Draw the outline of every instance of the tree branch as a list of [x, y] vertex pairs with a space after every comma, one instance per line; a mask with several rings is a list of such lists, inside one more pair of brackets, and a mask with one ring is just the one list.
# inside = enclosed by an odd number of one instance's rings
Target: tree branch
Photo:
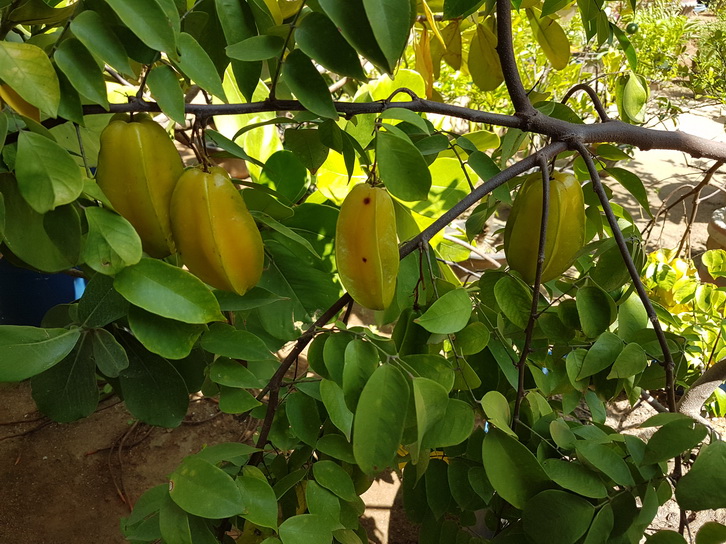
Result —
[[497, 44], [496, 48], [500, 59], [502, 71], [507, 89], [516, 113], [524, 118], [528, 117], [536, 112], [530, 101], [519, 74], [513, 47], [511, 11], [511, 5], [510, 0], [497, 0], [496, 4], [497, 20]]
[[722, 359], [713, 365], [700, 376], [686, 391], [679, 401], [677, 407], [679, 412], [688, 416], [710, 427], [710, 422], [701, 416], [701, 411], [705, 402], [713, 393], [718, 387], [726, 381], [726, 359]]

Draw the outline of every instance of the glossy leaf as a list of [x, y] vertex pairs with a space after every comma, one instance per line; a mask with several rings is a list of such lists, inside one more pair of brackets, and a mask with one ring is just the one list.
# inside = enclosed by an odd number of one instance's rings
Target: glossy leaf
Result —
[[723, 469], [726, 464], [726, 442], [717, 440], [702, 448], [700, 453], [689, 472], [681, 478], [676, 486], [675, 496], [681, 508], [698, 511], [702, 510], [722, 508], [726, 507], [726, 474]]
[[183, 32], [179, 35], [178, 44], [180, 54], [178, 63], [179, 67], [189, 78], [220, 99], [226, 102], [226, 96], [223, 88], [221, 79], [212, 61], [209, 56], [194, 38], [194, 37], [187, 33]]
[[157, 102], [162, 111], [179, 124], [184, 124], [185, 120], [185, 109], [184, 96], [179, 84], [178, 77], [175, 71], [169, 65], [160, 65], [154, 67], [148, 74], [146, 83], [152, 96]]
[[716, 522], [706, 522], [699, 530], [696, 536], [696, 544], [723, 544], [726, 540], [726, 526]]
[[487, 418], [491, 423], [501, 430], [513, 436], [517, 436], [510, 427], [511, 414], [508, 401], [499, 391], [490, 391], [481, 399], [481, 404]]
[[144, 310], [133, 305], [129, 311], [128, 318], [130, 328], [139, 341], [150, 351], [168, 359], [182, 359], [188, 356], [199, 337], [205, 329], [204, 325], [186, 323], [179, 321], [162, 317]]
[[238, 330], [229, 325], [223, 324], [213, 324], [207, 333], [202, 337], [201, 346], [209, 352], [228, 357], [245, 360], [266, 360], [273, 357], [262, 340], [250, 332], [242, 330]]
[[555, 19], [551, 17], [544, 16], [535, 8], [528, 8], [526, 11], [529, 22], [536, 40], [539, 44], [549, 61], [556, 70], [562, 70], [567, 66], [570, 56], [570, 45], [569, 40], [563, 29]]
[[104, 329], [94, 329], [87, 332], [89, 338], [92, 343], [92, 354], [99, 371], [110, 378], [116, 378], [124, 370], [128, 367], [129, 363], [128, 357], [124, 349], [110, 332]]
[[187, 457], [177, 469], [170, 476], [169, 494], [176, 504], [185, 511], [198, 516], [213, 519], [221, 519], [243, 513], [242, 495], [234, 480], [223, 470], [198, 457]]
[[594, 507], [586, 500], [573, 494], [558, 490], [546, 490], [531, 498], [525, 506], [522, 519], [525, 532], [532, 541], [538, 544], [548, 544], [556, 542], [560, 544], [573, 544], [587, 532], [594, 514]]
[[337, 112], [326, 83], [308, 56], [297, 48], [287, 56], [284, 62], [282, 74], [285, 81], [290, 89], [306, 109], [322, 117], [336, 119]]
[[296, 392], [289, 395], [286, 400], [286, 413], [292, 432], [301, 440], [306, 444], [314, 447], [318, 439], [320, 432], [321, 422], [320, 417], [315, 399], [301, 392]]
[[263, 527], [268, 527], [273, 529], [277, 529], [277, 499], [273, 490], [269, 483], [265, 480], [252, 476], [245, 476], [237, 477], [236, 483], [240, 491], [244, 507], [241, 516], [250, 522]]
[[345, 400], [342, 388], [332, 380], [323, 379], [320, 385], [320, 391], [322, 399], [331, 421], [344, 434], [349, 441], [350, 439], [354, 415], [347, 406]]
[[427, 311], [414, 321], [419, 324], [431, 333], [446, 334], [455, 333], [463, 329], [467, 324], [472, 312], [471, 301], [467, 292], [462, 287], [448, 292], [443, 295], [426, 310]]
[[516, 439], [497, 429], [492, 429], [487, 434], [483, 443], [482, 456], [487, 476], [493, 487], [502, 498], [517, 508], [524, 509], [530, 499], [549, 486], [549, 479], [534, 455], [522, 444]]
[[613, 365], [623, 349], [623, 342], [614, 334], [607, 331], [602, 333], [588, 351], [585, 357], [577, 379], [581, 380], [597, 373]]
[[99, 398], [99, 391], [96, 381], [96, 366], [93, 356], [92, 343], [87, 335], [83, 335], [73, 350], [62, 360], [47, 370], [33, 377], [31, 383], [33, 399], [41, 412], [55, 421], [62, 422], [71, 422], [88, 416], [94, 412], [98, 404]]
[[280, 57], [285, 43], [284, 39], [278, 36], [270, 35], [260, 35], [251, 37], [227, 47], [226, 50], [227, 54], [230, 58], [249, 62], [266, 60]]
[[607, 445], [587, 442], [576, 446], [576, 450], [578, 458], [591, 465], [602, 472], [614, 481], [617, 485], [630, 486], [634, 485], [634, 481], [626, 463], [620, 455], [613, 449]]
[[605, 331], [614, 320], [615, 314], [615, 308], [613, 300], [609, 295], [599, 288], [595, 286], [586, 286], [578, 290], [576, 298], [577, 311], [582, 330], [589, 338], [595, 338]]
[[399, 60], [407, 43], [412, 22], [411, 13], [412, 3], [395, 0], [363, 0], [365, 11], [377, 42], [388, 62], [389, 66], [394, 66]]
[[36, 212], [42, 214], [52, 210], [59, 206], [73, 202], [81, 193], [83, 186], [80, 170], [68, 152], [54, 141], [38, 134], [23, 131], [19, 134], [16, 164], [16, 175], [19, 190], [23, 197]]
[[478, 24], [475, 32], [472, 37], [469, 48], [468, 65], [472, 80], [477, 87], [483, 91], [491, 91], [495, 89], [504, 81], [501, 64], [499, 57], [496, 50], [497, 38], [491, 30], [482, 24]]
[[63, 40], [54, 55], [54, 60], [76, 90], [85, 98], [108, 109], [108, 102], [106, 91], [106, 87], [101, 70], [93, 56], [80, 41], [74, 38]]
[[120, 373], [118, 381], [126, 407], [133, 416], [148, 424], [171, 428], [179, 426], [187, 411], [189, 402], [189, 394], [186, 383], [176, 368], [165, 359], [149, 352], [133, 337], [125, 334], [117, 338], [127, 354], [130, 365]]
[[320, 485], [334, 493], [337, 496], [346, 501], [356, 501], [358, 497], [351, 476], [338, 464], [332, 461], [327, 460], [324, 460], [313, 463], [312, 468], [315, 479]]
[[115, 275], [127, 266], [133, 265], [139, 262], [142, 256], [142, 246], [140, 238], [131, 224], [121, 216], [105, 208], [93, 207], [87, 207], [85, 211], [88, 224], [88, 233], [82, 250], [81, 257], [86, 264], [98, 272], [108, 275]]
[[78, 318], [80, 323], [89, 328], [102, 327], [125, 315], [128, 309], [128, 303], [113, 287], [113, 278], [96, 273], [89, 281], [78, 306]]
[[379, 361], [377, 349], [372, 343], [356, 339], [347, 344], [345, 350], [343, 371], [342, 378], [342, 386], [347, 405], [354, 413], [361, 393], [367, 382], [378, 366]]
[[409, 386], [403, 374], [389, 363], [378, 368], [372, 375], [361, 394], [354, 421], [353, 449], [356, 460], [361, 469], [366, 473], [379, 472], [392, 465], [398, 447], [401, 442], [409, 399]]
[[708, 433], [707, 427], [689, 418], [670, 422], [656, 431], [647, 443], [642, 464], [651, 464], [666, 461], [684, 453], [688, 452], [702, 442]]
[[155, 314], [187, 323], [204, 323], [224, 320], [215, 297], [199, 279], [184, 270], [154, 259], [144, 258], [138, 264], [124, 269], [117, 276], [114, 283], [114, 288], [131, 303]]
[[648, 362], [646, 354], [642, 347], [636, 343], [631, 343], [626, 345], [622, 351], [617, 357], [608, 376], [608, 379], [621, 378], [628, 378], [636, 375], [642, 372], [647, 366]]
[[563, 488], [583, 496], [596, 499], [604, 499], [607, 495], [607, 489], [600, 479], [595, 473], [578, 463], [551, 458], [544, 461], [542, 465], [548, 476], [556, 483]]
[[530, 317], [532, 301], [532, 291], [516, 278], [509, 276], [504, 276], [496, 284], [494, 288], [494, 292], [497, 302], [503, 313], [513, 324], [522, 329], [526, 328]]
[[126, 50], [120, 39], [114, 34], [113, 30], [99, 13], [91, 10], [86, 10], [74, 17], [71, 23], [71, 29], [75, 37], [93, 54], [121, 73], [130, 76], [136, 75], [130, 64]]
[[416, 377], [412, 379], [412, 389], [416, 419], [417, 439], [417, 443], [410, 448], [413, 461], [417, 462], [420, 450], [425, 441], [427, 432], [445, 419], [449, 399], [447, 390], [441, 384], [427, 378]]
[[423, 155], [409, 139], [390, 132], [378, 131], [376, 139], [377, 160], [381, 179], [390, 193], [398, 199], [406, 201], [418, 201], [427, 199], [432, 182], [432, 177]]
[[60, 87], [57, 75], [46, 53], [38, 46], [28, 43], [20, 43], [8, 41], [0, 41], [0, 78], [25, 100], [54, 118], [57, 114], [60, 98]]
[[173, 57], [176, 57], [176, 38], [175, 27], [170, 20], [168, 15], [156, 0], [107, 0], [108, 4], [141, 41], [151, 48], [160, 51], [165, 51]]
[[315, 514], [303, 514], [294, 516], [285, 520], [279, 527], [279, 534], [282, 544], [327, 544], [331, 543], [333, 539], [331, 530], [323, 517]]
[[344, 38], [334, 23], [325, 14], [313, 12], [305, 16], [295, 31], [295, 37], [297, 45], [304, 53], [324, 67], [333, 72], [356, 79], [365, 80], [366, 76], [362, 68], [356, 51]]
[[0, 381], [9, 382], [15, 382], [24, 380], [47, 370], [65, 358], [75, 346], [80, 336], [79, 329], [46, 329], [24, 326], [0, 325]]

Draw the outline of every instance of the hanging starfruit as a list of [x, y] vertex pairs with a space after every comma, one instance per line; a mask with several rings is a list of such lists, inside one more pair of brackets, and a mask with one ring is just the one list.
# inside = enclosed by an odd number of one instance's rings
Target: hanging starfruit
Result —
[[342, 204], [336, 227], [336, 263], [343, 286], [357, 303], [369, 309], [382, 310], [391, 304], [394, 295], [399, 265], [399, 253], [397, 240], [395, 214], [392, 199], [385, 190], [364, 183], [354, 186]]
[[233, 184], [228, 173], [223, 168], [213, 167], [206, 171], [196, 167], [187, 169], [180, 178], [174, 191], [171, 204], [171, 222], [175, 243], [184, 263], [191, 272], [213, 287], [242, 295], [257, 283], [261, 277], [264, 260], [264, 253], [261, 235], [239, 192]]
[[183, 163], [170, 137], [162, 127], [145, 114], [136, 114], [131, 119], [128, 115], [118, 114], [101, 133], [96, 178], [98, 184], [116, 210], [133, 225], [142, 241], [144, 251], [153, 257], [162, 258], [175, 252], [170, 223], [169, 211], [172, 194], [176, 183], [183, 171]]
[[6, 84], [0, 84], [0, 109], [2, 109], [3, 102], [8, 104], [14, 111], [37, 122], [40, 122], [40, 113], [38, 108], [29, 103], [20, 96], [13, 88]]
[[[546, 282], [559, 276], [573, 264], [577, 253], [584, 247], [585, 229], [585, 211], [583, 191], [577, 179], [571, 174], [555, 172], [549, 182], [550, 193], [544, 262], [541, 281]], [[542, 178], [540, 172], [529, 176], [525, 179], [515, 200], [505, 227], [504, 236], [504, 250], [510, 268], [520, 273], [527, 283], [533, 284], [535, 279], [542, 211]]]

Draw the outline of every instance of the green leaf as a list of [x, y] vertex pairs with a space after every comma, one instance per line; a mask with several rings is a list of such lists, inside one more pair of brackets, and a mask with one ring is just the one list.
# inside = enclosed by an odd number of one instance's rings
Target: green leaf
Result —
[[78, 306], [78, 320], [86, 327], [91, 328], [102, 327], [127, 314], [128, 303], [113, 287], [113, 279], [97, 273], [89, 281]]
[[93, 413], [98, 405], [99, 393], [95, 372], [96, 366], [93, 356], [92, 344], [87, 335], [83, 335], [72, 351], [62, 360], [57, 364], [37, 375], [32, 377], [31, 382], [33, 399], [41, 412], [55, 421], [67, 423], [86, 417]]
[[356, 460], [361, 469], [366, 473], [379, 472], [392, 465], [403, 434], [410, 393], [407, 381], [401, 372], [394, 366], [387, 364], [379, 367], [372, 375], [361, 394], [355, 415], [354, 424], [353, 449]]
[[412, 22], [411, 12], [412, 2], [394, 0], [363, 0], [363, 4], [375, 38], [380, 48], [388, 62], [389, 66], [395, 66], [402, 55], [407, 43]]
[[684, 414], [676, 412], [672, 413], [668, 411], [663, 413], [659, 413], [649, 418], [639, 425], [643, 428], [667, 425], [672, 422], [679, 421], [692, 421], [692, 418]]
[[444, 294], [429, 307], [424, 314], [414, 320], [428, 331], [433, 333], [444, 334], [448, 334], [455, 333], [463, 329], [467, 324], [471, 315], [472, 309], [471, 301], [466, 290], [462, 288], [456, 288]]
[[548, 476], [556, 483], [560, 486], [579, 495], [596, 499], [604, 499], [607, 495], [607, 490], [605, 486], [597, 475], [579, 463], [566, 461], [561, 459], [550, 458], [545, 460], [542, 465]]
[[178, 41], [178, 45], [180, 54], [178, 63], [177, 63], [182, 72], [192, 80], [215, 96], [226, 102], [227, 100], [222, 84], [222, 81], [210, 57], [195, 39], [195, 38], [186, 32], [182, 32], [179, 36]]
[[426, 378], [416, 377], [412, 379], [412, 389], [414, 401], [417, 431], [417, 442], [410, 449], [413, 461], [417, 463], [420, 450], [423, 444], [428, 431], [442, 421], [445, 417], [449, 400], [448, 396], [448, 392], [442, 385], [437, 382]]
[[474, 411], [470, 404], [457, 399], [449, 399], [444, 417], [437, 423], [432, 426], [425, 435], [423, 447], [428, 449], [435, 448], [443, 448], [460, 444], [470, 436], [474, 429], [475, 421], [475, 416]]
[[130, 307], [128, 317], [131, 330], [141, 343], [150, 351], [168, 359], [182, 359], [188, 356], [197, 340], [205, 329], [204, 325], [186, 323], [179, 321], [162, 317], [144, 310], [135, 306]]
[[286, 399], [286, 413], [293, 433], [306, 444], [314, 447], [320, 433], [321, 422], [316, 400], [309, 396], [301, 392], [296, 392], [289, 395]]
[[320, 384], [320, 391], [323, 403], [333, 424], [350, 440], [352, 426], [354, 415], [347, 406], [344, 398], [344, 394], [342, 388], [338, 384], [331, 380], [323, 379]]
[[726, 464], [726, 441], [715, 440], [711, 444], [704, 446], [689, 472], [679, 480], [676, 486], [675, 493], [676, 500], [681, 508], [696, 511], [722, 508], [726, 507], [726, 473], [723, 469]]
[[218, 304], [214, 296], [200, 280], [186, 271], [156, 259], [144, 258], [137, 264], [126, 268], [117, 275], [114, 284], [115, 289], [130, 302], [152, 313], [187, 323], [207, 323], [211, 321], [224, 321], [224, 316], [220, 313]]
[[366, 75], [362, 68], [357, 52], [345, 40], [334, 23], [324, 14], [317, 12], [313, 12], [305, 16], [295, 31], [296, 44], [304, 53], [327, 69], [338, 74], [360, 80], [366, 80]]
[[594, 513], [594, 507], [586, 500], [573, 494], [558, 490], [546, 490], [534, 496], [526, 503], [522, 517], [524, 530], [528, 537], [536, 544], [573, 544], [585, 534], [590, 526]]
[[125, 25], [145, 44], [154, 50], [167, 52], [172, 58], [176, 58], [176, 28], [165, 11], [156, 0], [107, 0], [107, 4], [113, 9]]
[[142, 248], [141, 241], [135, 229], [125, 218], [105, 208], [93, 207], [86, 207], [85, 211], [88, 224], [88, 233], [82, 250], [81, 257], [86, 264], [98, 272], [108, 275], [115, 275], [127, 266], [133, 265], [139, 262], [142, 256]]
[[338, 115], [332, 97], [324, 80], [313, 64], [309, 57], [299, 49], [294, 49], [286, 58], [284, 62], [282, 72], [285, 82], [304, 107], [313, 113], [325, 118], [337, 119]]
[[263, 527], [268, 527], [273, 529], [277, 529], [277, 499], [273, 490], [269, 483], [265, 480], [252, 476], [242, 476], [237, 478], [236, 483], [240, 492], [244, 506], [244, 508], [240, 515], [250, 522]]
[[276, 231], [295, 243], [300, 245], [312, 254], [316, 259], [321, 259], [321, 256], [317, 253], [308, 240], [304, 238], [288, 227], [266, 214], [259, 212], [251, 212], [254, 218], [272, 229]]
[[237, 515], [242, 513], [244, 506], [241, 492], [234, 480], [223, 470], [198, 457], [187, 457], [182, 463], [170, 476], [169, 494], [176, 504], [191, 514], [210, 519], [220, 519]]
[[319, 515], [322, 517], [331, 529], [342, 527], [340, 522], [341, 512], [341, 504], [339, 499], [332, 493], [314, 481], [308, 480], [305, 489], [305, 501], [307, 504], [307, 509], [310, 514]]
[[636, 343], [631, 343], [626, 345], [622, 351], [617, 357], [607, 378], [609, 379], [624, 378], [628, 378], [636, 375], [642, 372], [646, 368], [648, 363], [646, 354], [642, 347]]
[[[308, 181], [308, 175], [305, 167], [294, 152], [286, 150], [281, 150], [270, 156], [266, 162], [261, 174], [259, 182], [267, 186], [281, 195], [288, 201], [284, 203], [290, 205], [296, 203], [305, 192]], [[286, 131], [286, 135], [291, 133], [296, 131]]]
[[623, 302], [619, 305], [618, 312], [618, 326], [617, 333], [620, 338], [627, 342], [632, 342], [637, 332], [647, 327], [648, 321], [647, 313], [638, 295], [634, 292]]
[[80, 170], [68, 152], [52, 140], [38, 134], [24, 131], [19, 133], [16, 163], [16, 172], [18, 187], [23, 197], [36, 212], [43, 214], [54, 209], [58, 206], [71, 203], [81, 194], [83, 183]]
[[610, 504], [606, 504], [596, 515], [589, 530], [586, 538], [583, 544], [603, 544], [607, 543], [614, 525], [614, 515], [613, 510]]
[[696, 536], [696, 544], [722, 544], [726, 542], [726, 526], [716, 522], [706, 522], [699, 530]]
[[645, 119], [645, 113], [649, 92], [648, 85], [644, 77], [638, 74], [632, 73], [627, 77], [625, 85], [622, 91], [622, 105], [623, 111], [632, 122], [639, 123], [643, 123]]
[[366, 13], [363, 0], [347, 0], [344, 4], [337, 0], [317, 0], [325, 13], [334, 23], [348, 43], [352, 45], [358, 53], [367, 59], [383, 72], [393, 73], [395, 65], [388, 62], [377, 41]]
[[[315, 174], [328, 157], [330, 148], [322, 143], [320, 129], [290, 128], [285, 131], [284, 140], [285, 148], [294, 154], [294, 161], [290, 161], [297, 171], [291, 172], [296, 174], [289, 188], [279, 182], [275, 183], [279, 187], [278, 192], [285, 195], [292, 194], [291, 202], [297, 202], [303, 195], [308, 185], [308, 178], [306, 168]], [[299, 173], [298, 165], [303, 166], [303, 171]], [[299, 192], [293, 192], [297, 187]], [[266, 166], [270, 164], [269, 159]]]
[[648, 535], [644, 544], [687, 544], [686, 539], [682, 535], [675, 531], [669, 530], [660, 530], [658, 532]]
[[0, 41], [0, 78], [28, 102], [52, 117], [57, 116], [60, 99], [60, 87], [57, 75], [46, 53], [39, 47], [33, 44], [4, 41]]
[[255, 398], [249, 391], [243, 389], [220, 386], [219, 410], [229, 414], [243, 414], [263, 404]]
[[163, 358], [149, 352], [132, 336], [125, 334], [117, 337], [128, 356], [129, 366], [119, 374], [119, 385], [127, 408], [133, 416], [149, 424], [169, 428], [178, 427], [188, 410], [189, 394], [185, 381], [173, 365]]
[[351, 476], [338, 464], [332, 461], [326, 460], [322, 460], [312, 464], [314, 478], [321, 486], [329, 490], [337, 496], [346, 501], [356, 501], [358, 497]]
[[226, 386], [240, 388], [260, 388], [262, 385], [257, 377], [245, 366], [241, 363], [226, 357], [218, 357], [209, 368], [209, 379], [214, 382]]
[[201, 342], [201, 346], [206, 350], [212, 353], [236, 359], [251, 360], [266, 360], [274, 358], [263, 341], [252, 333], [242, 330], [238, 330], [229, 325], [220, 323], [211, 325], [208, 332], [203, 335]]
[[107, 24], [103, 17], [93, 10], [86, 10], [74, 17], [70, 27], [75, 37], [93, 54], [121, 73], [128, 76], [134, 76], [135, 73], [129, 62], [128, 55], [124, 46], [120, 39], [115, 35], [111, 26]]
[[487, 27], [479, 23], [472, 37], [469, 49], [468, 66], [472, 80], [476, 86], [483, 91], [491, 91], [495, 89], [504, 81], [501, 64], [499, 57], [496, 50], [497, 38], [493, 32]]
[[282, 544], [328, 544], [332, 542], [333, 538], [331, 530], [325, 518], [320, 515], [312, 514], [304, 514], [291, 517], [285, 520], [279, 527], [279, 534]]
[[530, 318], [532, 302], [532, 291], [520, 281], [513, 277], [509, 276], [503, 276], [495, 285], [494, 290], [495, 298], [502, 312], [513, 324], [522, 329], [526, 328]]
[[213, 292], [219, 303], [221, 311], [242, 311], [254, 309], [274, 303], [285, 299], [260, 287], [253, 287], [242, 296], [231, 292], [218, 290]]
[[608, 445], [587, 442], [576, 445], [576, 449], [577, 457], [603, 473], [619, 485], [626, 486], [631, 486], [635, 484], [627, 464], [619, 454]]
[[63, 41], [56, 51], [53, 58], [60, 69], [66, 76], [74, 88], [85, 98], [107, 109], [109, 104], [106, 93], [106, 87], [101, 69], [96, 62], [93, 56], [80, 41], [74, 38], [70, 38]]
[[614, 302], [608, 294], [598, 287], [590, 285], [579, 289], [576, 296], [577, 311], [583, 332], [590, 338], [596, 338], [607, 329], [614, 320], [616, 315]]
[[390, 132], [378, 131], [376, 138], [376, 155], [381, 179], [390, 193], [398, 199], [406, 201], [418, 201], [427, 199], [432, 183], [432, 177], [425, 160], [422, 154], [410, 140]]
[[570, 56], [570, 45], [569, 40], [563, 29], [554, 18], [543, 16], [534, 8], [528, 8], [526, 11], [530, 26], [537, 41], [553, 68], [557, 70], [562, 70], [567, 66]]
[[707, 427], [689, 418], [670, 422], [656, 431], [647, 443], [642, 464], [652, 464], [667, 461], [691, 450], [701, 443], [708, 433]]
[[351, 341], [351, 336], [346, 333], [337, 333], [329, 336], [325, 342], [323, 349], [323, 357], [325, 367], [331, 379], [338, 383], [342, 388], [343, 382], [343, 375], [345, 363], [345, 351], [349, 342]]
[[15, 382], [24, 380], [47, 370], [61, 361], [69, 354], [76, 344], [80, 336], [80, 329], [45, 329], [23, 326], [0, 325], [0, 382]]
[[529, 500], [543, 490], [551, 485], [548, 477], [533, 454], [521, 443], [516, 439], [497, 429], [491, 429], [486, 435], [482, 448], [482, 457], [487, 476], [493, 487], [502, 498], [517, 508], [524, 509]]
[[597, 373], [613, 365], [623, 349], [623, 342], [614, 334], [607, 331], [600, 335], [592, 347], [588, 351], [576, 380], [581, 380]]
[[128, 357], [124, 349], [110, 332], [104, 329], [92, 329], [87, 333], [91, 340], [93, 357], [96, 365], [101, 373], [110, 378], [114, 378], [118, 377], [120, 373], [128, 367], [129, 363]]
[[444, 0], [443, 5], [443, 15], [444, 19], [456, 19], [466, 17], [472, 13], [482, 5], [484, 0]]
[[189, 514], [179, 507], [171, 498], [167, 492], [158, 512], [158, 525], [161, 537], [167, 542], [174, 542], [180, 544], [193, 544], [193, 539], [191, 531]]
[[177, 73], [169, 65], [158, 65], [149, 72], [146, 83], [152, 96], [157, 102], [164, 113], [182, 126], [185, 122], [185, 108], [184, 95], [179, 84]]
[[463, 329], [456, 334], [456, 345], [461, 354], [466, 355], [476, 354], [482, 351], [489, 342], [491, 334], [487, 326], [483, 322], [476, 321], [469, 324]]
[[243, 61], [261, 61], [279, 57], [282, 53], [285, 41], [282, 37], [273, 35], [260, 35], [247, 38], [242, 41], [226, 47], [227, 54], [231, 59], [235, 59]]
[[484, 410], [486, 416], [489, 421], [498, 428], [506, 433], [516, 437], [516, 433], [510, 428], [511, 413], [510, 412], [509, 403], [501, 393], [497, 391], [489, 391], [481, 400], [481, 405]]
[[372, 343], [356, 339], [347, 344], [345, 350], [343, 371], [342, 378], [342, 386], [347, 405], [354, 413], [361, 393], [367, 382], [378, 366], [379, 361], [377, 349]]
[[347, 463], [355, 464], [355, 458], [352, 451], [352, 446], [344, 436], [337, 434], [326, 434], [319, 439], [316, 445], [316, 449], [325, 454]]
[[637, 201], [650, 217], [653, 217], [650, 207], [647, 192], [641, 179], [634, 172], [617, 167], [611, 167], [604, 170], [613, 176]]

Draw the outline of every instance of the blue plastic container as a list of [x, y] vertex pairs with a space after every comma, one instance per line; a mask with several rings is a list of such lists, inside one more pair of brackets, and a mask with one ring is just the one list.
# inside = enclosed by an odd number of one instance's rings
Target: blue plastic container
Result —
[[6, 260], [0, 258], [0, 325], [21, 325], [40, 326], [43, 317], [49, 309], [59, 304], [74, 302], [82, 295], [85, 288], [85, 281], [81, 278], [75, 278], [66, 274], [44, 274], [21, 268], [15, 267]]

